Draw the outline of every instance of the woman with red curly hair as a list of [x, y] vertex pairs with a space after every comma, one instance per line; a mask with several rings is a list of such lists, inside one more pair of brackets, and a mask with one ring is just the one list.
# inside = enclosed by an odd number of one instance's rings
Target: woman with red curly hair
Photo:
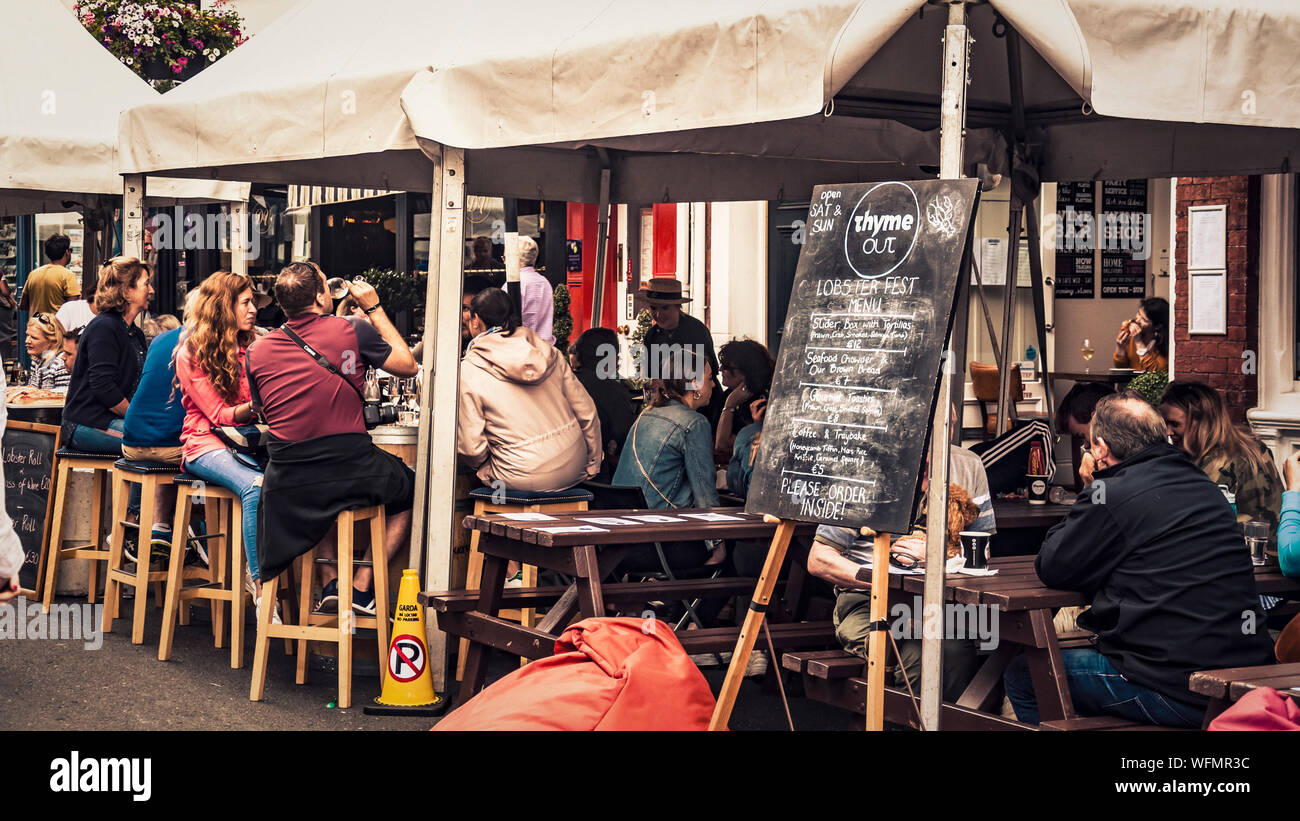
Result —
[[[176, 351], [176, 373], [186, 411], [181, 438], [185, 471], [241, 496], [243, 543], [251, 578], [258, 578], [257, 520], [263, 473], [257, 463], [231, 450], [213, 431], [213, 427], [252, 423], [254, 414], [244, 363], [247, 347], [255, 338], [256, 305], [252, 282], [247, 276], [221, 271], [212, 274], [201, 284], [187, 335]], [[248, 586], [260, 604], [260, 587]]]

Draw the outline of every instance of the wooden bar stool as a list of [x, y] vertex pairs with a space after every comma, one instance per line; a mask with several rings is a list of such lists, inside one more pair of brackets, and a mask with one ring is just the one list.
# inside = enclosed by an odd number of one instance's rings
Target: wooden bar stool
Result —
[[[331, 642], [338, 644], [338, 668], [339, 690], [336, 707], [343, 709], [351, 706], [352, 640], [356, 626], [376, 630], [381, 686], [386, 675], [388, 654], [389, 595], [385, 543], [386, 520], [383, 505], [341, 511], [337, 518], [337, 557], [339, 575], [338, 612], [334, 614], [312, 612], [311, 601], [315, 549], [310, 550], [298, 559], [301, 588], [298, 599], [298, 624], [272, 625], [270, 619], [271, 609], [264, 607], [259, 615], [250, 696], [251, 701], [260, 701], [263, 697], [270, 638], [279, 637], [298, 640], [296, 683], [306, 683], [308, 640]], [[352, 611], [352, 578], [356, 567], [366, 563], [355, 559], [354, 538], [356, 525], [365, 523], [369, 526], [376, 614], [372, 616], [359, 616]], [[264, 581], [263, 596], [276, 596], [280, 578]]]
[[[474, 502], [474, 514], [517, 512], [537, 513], [546, 510], [560, 512], [588, 510], [588, 503], [594, 498], [591, 492], [579, 487], [552, 492], [512, 491], [496, 491], [488, 486], [470, 491], [469, 496]], [[471, 532], [466, 583], [466, 590], [478, 590], [482, 579], [483, 556], [479, 549], [480, 532], [476, 530]], [[536, 626], [536, 614], [533, 608], [518, 610], [501, 610], [499, 618], [512, 620], [528, 627]], [[458, 681], [463, 679], [469, 648], [469, 639], [460, 638], [456, 677]], [[537, 568], [531, 565], [522, 565], [523, 587], [537, 587]], [[527, 663], [527, 659], [521, 659], [521, 666]]]
[[[104, 502], [103, 496], [109, 486], [108, 479], [117, 456], [73, 451], [65, 448], [55, 451], [53, 464], [54, 485], [51, 492], [50, 504], [52, 509], [51, 526], [43, 545], [45, 559], [42, 604], [45, 612], [49, 612], [57, 584], [59, 561], [66, 558], [90, 558], [87, 602], [94, 603], [98, 585], [98, 562], [108, 562], [110, 551], [102, 546]], [[89, 546], [62, 548], [63, 523], [67, 507], [67, 496], [70, 471], [75, 469], [89, 470], [92, 474], [91, 532]]]
[[[207, 599], [210, 607], [214, 646], [221, 649], [225, 636], [225, 606], [231, 604], [231, 667], [237, 669], [243, 666], [243, 627], [245, 619], [245, 600], [252, 597], [243, 587], [242, 508], [240, 497], [231, 491], [182, 472], [173, 477], [178, 489], [158, 660], [164, 661], [170, 658], [177, 619], [188, 625], [191, 602], [196, 599]], [[206, 534], [201, 537], [207, 548], [209, 566], [207, 576], [191, 585], [184, 585], [184, 560], [195, 500], [204, 503]]]
[[[171, 484], [179, 472], [177, 465], [159, 462], [127, 460], [123, 458], [112, 463], [113, 517], [105, 587], [102, 629], [105, 634], [111, 632], [114, 619], [120, 616], [121, 584], [133, 587], [135, 598], [133, 610], [132, 644], [142, 644], [149, 583], [166, 582], [169, 574], [167, 570], [151, 571], [151, 550], [147, 510], [151, 512], [157, 488], [163, 484]], [[137, 559], [134, 572], [124, 569], [123, 540], [126, 526], [132, 526], [126, 520], [129, 493], [131, 484], [141, 485], [141, 515], [137, 533]], [[207, 568], [189, 567], [183, 569], [184, 578], [204, 578], [209, 573]], [[155, 588], [156, 605], [161, 606], [161, 584]]]

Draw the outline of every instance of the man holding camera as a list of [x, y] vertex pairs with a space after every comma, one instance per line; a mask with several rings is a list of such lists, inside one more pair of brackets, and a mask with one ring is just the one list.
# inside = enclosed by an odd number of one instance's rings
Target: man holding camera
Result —
[[[344, 509], [383, 504], [387, 510], [386, 558], [390, 558], [409, 537], [415, 475], [401, 460], [374, 445], [367, 431], [363, 395], [366, 367], [380, 368], [394, 376], [411, 377], [418, 371], [414, 357], [383, 310], [373, 286], [349, 282], [349, 294], [363, 316], [335, 317], [324, 274], [313, 262], [296, 262], [285, 267], [275, 281], [275, 296], [288, 318], [285, 324], [252, 344], [246, 360], [254, 399], [269, 427], [269, 459], [259, 509], [259, 550], [262, 580], [270, 580], [289, 567], [294, 559], [322, 541], [322, 555], [333, 555], [333, 539], [329, 539], [337, 515]], [[353, 578], [353, 608], [364, 615], [375, 614], [369, 566], [358, 569]], [[333, 565], [322, 565], [322, 611], [337, 606], [337, 572]]]

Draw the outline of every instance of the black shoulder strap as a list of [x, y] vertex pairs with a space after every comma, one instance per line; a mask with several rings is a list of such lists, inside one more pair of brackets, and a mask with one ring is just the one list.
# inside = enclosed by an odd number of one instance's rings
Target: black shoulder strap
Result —
[[319, 365], [331, 373], [337, 376], [356, 392], [364, 405], [365, 398], [360, 388], [345, 376], [330, 362], [297, 334], [286, 323], [279, 328]]
[[255, 419], [265, 421], [263, 405], [256, 383], [253, 378], [251, 371], [251, 349], [245, 351], [245, 374], [248, 384], [252, 401], [252, 409]]

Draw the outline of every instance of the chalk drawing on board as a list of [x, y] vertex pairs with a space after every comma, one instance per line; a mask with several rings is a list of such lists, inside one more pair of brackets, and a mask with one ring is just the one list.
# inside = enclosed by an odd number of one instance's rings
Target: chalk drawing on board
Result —
[[[875, 279], [891, 273], [907, 260], [915, 246], [921, 225], [919, 200], [911, 186], [900, 182], [885, 182], [872, 187], [859, 200], [851, 214], [845, 235], [844, 246], [845, 259], [858, 277], [865, 279]], [[910, 196], [912, 204], [911, 211], [874, 214], [872, 208], [885, 194], [872, 198], [873, 193], [892, 186], [902, 187]], [[905, 241], [907, 245], [906, 251], [901, 249]], [[873, 273], [876, 268], [884, 269]]]

